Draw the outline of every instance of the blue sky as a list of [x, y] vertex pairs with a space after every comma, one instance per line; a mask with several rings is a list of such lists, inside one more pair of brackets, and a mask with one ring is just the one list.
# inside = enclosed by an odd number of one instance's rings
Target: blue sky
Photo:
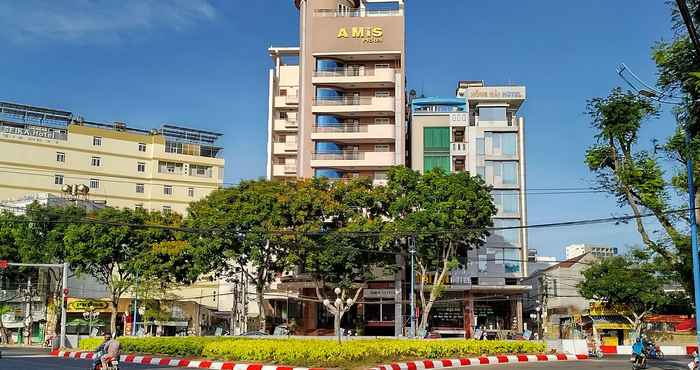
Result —
[[[69, 110], [96, 121], [125, 121], [131, 126], [149, 128], [168, 122], [224, 132], [227, 183], [265, 175], [267, 87], [268, 47], [295, 45], [298, 39], [298, 13], [291, 0], [223, 1], [206, 0], [114, 1], [84, 0], [65, 1], [33, 0], [0, 0], [0, 99]], [[607, 94], [612, 87], [622, 84], [614, 70], [621, 61], [626, 63], [641, 77], [653, 83], [655, 70], [649, 56], [651, 46], [662, 38], [670, 38], [670, 11], [664, 1], [614, 0], [565, 1], [549, 0], [512, 1], [409, 0], [407, 6], [407, 85], [428, 96], [453, 95], [458, 79], [483, 79], [489, 84], [516, 82], [527, 86], [528, 99], [521, 112], [526, 118], [528, 185], [530, 189], [581, 187], [591, 186], [593, 179], [582, 163], [585, 148], [592, 143], [592, 132], [584, 112], [586, 99]], [[605, 195], [599, 194], [533, 194], [528, 197], [530, 224], [603, 217], [628, 213]], [[622, 248], [641, 242], [631, 224], [530, 230], [530, 247], [539, 249], [541, 254], [562, 257], [564, 245], [582, 242], [608, 244]], [[665, 137], [674, 124], [667, 114], [646, 125], [642, 141]]]

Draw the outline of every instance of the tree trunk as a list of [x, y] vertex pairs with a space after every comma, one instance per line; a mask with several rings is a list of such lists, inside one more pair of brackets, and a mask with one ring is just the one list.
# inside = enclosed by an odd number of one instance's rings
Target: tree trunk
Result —
[[[112, 335], [112, 337], [116, 337], [117, 335], [116, 330], [117, 330], [116, 326], [117, 322], [117, 312], [118, 306], [119, 296], [114, 296], [114, 294], [110, 303], [111, 316], [110, 321], [110, 331]], [[135, 319], [133, 325], [137, 324]]]
[[342, 317], [344, 312], [337, 312], [335, 313], [334, 314], [334, 325], [335, 333], [337, 337], [339, 345], [340, 343], [341, 345], [341, 339], [342, 335], [341, 330], [341, 326], [340, 328]]
[[1, 339], [3, 344], [9, 344], [9, 340], [6, 328], [5, 329], [4, 324], [2, 319], [2, 315], [0, 315], [0, 339]]
[[264, 286], [257, 285], [256, 288], [257, 300], [259, 312], [258, 321], [259, 319], [259, 330], [266, 333], [266, 316], [265, 312], [263, 298], [264, 300]]
[[427, 329], [428, 321], [430, 312], [434, 303], [439, 297], [439, 291], [443, 284], [444, 279], [449, 271], [449, 265], [448, 267], [449, 260], [445, 259], [443, 262], [443, 267], [441, 270], [439, 275], [436, 274], [436, 280], [434, 281], [430, 291], [430, 296], [428, 302], [423, 304], [421, 315], [421, 319], [419, 327], [419, 333], [425, 333]]

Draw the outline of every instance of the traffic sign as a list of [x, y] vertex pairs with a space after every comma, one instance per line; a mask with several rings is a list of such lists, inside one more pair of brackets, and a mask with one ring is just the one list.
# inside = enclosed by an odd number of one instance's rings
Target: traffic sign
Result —
[[9, 265], [8, 261], [6, 260], [0, 260], [0, 269], [7, 269]]

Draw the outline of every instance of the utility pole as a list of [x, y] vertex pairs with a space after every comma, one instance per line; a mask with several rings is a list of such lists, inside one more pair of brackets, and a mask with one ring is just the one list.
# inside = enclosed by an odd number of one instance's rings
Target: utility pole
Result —
[[66, 341], [66, 332], [67, 310], [67, 299], [69, 291], [68, 290], [68, 263], [63, 262], [62, 266], [63, 270], [62, 277], [62, 288], [61, 317], [61, 324], [60, 347], [65, 349]]
[[137, 306], [138, 308], [138, 286], [139, 274], [137, 269], [135, 276], [134, 302], [133, 312], [132, 327], [132, 336], [136, 336], [137, 315], [138, 313]]
[[411, 267], [410, 290], [410, 324], [409, 337], [414, 339], [415, 335], [415, 272], [415, 257], [416, 249], [415, 242], [415, 237], [411, 236], [408, 240], [409, 246], [409, 251], [411, 258]]
[[[692, 264], [693, 272], [694, 294], [697, 343], [700, 344], [700, 262], [698, 243], [698, 234], [695, 195], [694, 176], [691, 143], [692, 142], [690, 128], [686, 123], [685, 132], [685, 140], [688, 152], [687, 159], [687, 181], [689, 201], [689, 215], [691, 227]], [[677, 5], [687, 29], [696, 53], [696, 58], [700, 58], [700, 40], [685, 0], [676, 0]]]

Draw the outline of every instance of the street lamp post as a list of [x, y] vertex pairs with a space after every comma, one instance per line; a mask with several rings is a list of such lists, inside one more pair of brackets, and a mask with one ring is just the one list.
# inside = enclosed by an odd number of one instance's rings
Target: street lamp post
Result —
[[537, 317], [536, 321], [538, 326], [537, 329], [538, 340], [540, 340], [542, 339], [541, 330], [541, 318], [542, 320], [541, 311], [541, 307], [538, 305], [535, 309], [537, 313], [536, 315]]
[[323, 303], [335, 317], [335, 325], [337, 338], [340, 345], [341, 341], [341, 335], [340, 321], [342, 317], [343, 313], [347, 312], [354, 303], [353, 299], [349, 298], [344, 302], [341, 298], [341, 294], [342, 290], [338, 287], [333, 290], [337, 297], [332, 305], [328, 299], [324, 299]]
[[91, 303], [90, 303], [87, 308], [85, 312], [83, 312], [83, 316], [88, 322], [89, 333], [88, 334], [89, 337], [92, 337], [92, 330], [93, 322], [98, 316], [99, 318], [99, 312], [95, 312], [95, 308], [93, 304]]

